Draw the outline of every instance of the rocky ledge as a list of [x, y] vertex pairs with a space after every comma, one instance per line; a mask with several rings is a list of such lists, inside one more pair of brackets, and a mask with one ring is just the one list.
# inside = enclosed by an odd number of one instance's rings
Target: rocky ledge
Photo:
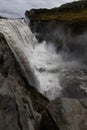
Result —
[[66, 4], [65, 4], [59, 7], [57, 7], [50, 9], [31, 9], [30, 11], [26, 11], [25, 15], [28, 17], [29, 17], [30, 20], [44, 20], [42, 21], [55, 20], [59, 21], [72, 22], [70, 23], [75, 22], [81, 22], [81, 21], [85, 22], [86, 21], [87, 23], [87, 2], [86, 0], [82, 1], [84, 0], [80, 1], [74, 2]]
[[0, 130], [38, 130], [41, 118], [41, 114], [40, 113], [44, 110], [45, 106], [50, 102], [44, 96], [39, 93], [33, 88], [30, 87], [32, 86], [29, 86], [25, 78], [20, 69], [20, 67], [17, 62], [6, 41], [4, 36], [0, 32]]
[[[52, 44], [55, 46], [58, 53], [64, 51], [62, 52], [68, 53], [74, 56], [78, 58], [78, 60], [80, 56], [81, 61], [86, 55], [86, 51], [84, 50], [86, 49], [87, 50], [86, 46], [87, 40], [87, 38], [85, 37], [87, 34], [87, 1], [85, 0], [83, 1], [79, 1], [66, 4], [62, 5], [61, 7], [57, 7], [52, 9], [32, 9], [28, 11], [26, 11], [25, 15], [27, 20], [29, 20], [29, 23], [28, 23], [31, 28], [32, 32], [33, 32], [40, 43], [44, 41], [48, 42], [46, 43], [48, 44]], [[85, 62], [87, 60], [85, 60], [81, 62]], [[84, 45], [83, 45], [83, 41], [84, 41]], [[84, 48], [84, 46], [85, 44], [85, 48]]]
[[50, 103], [47, 107], [45, 111], [43, 112], [42, 117], [41, 126], [42, 130], [87, 130], [87, 99], [82, 100], [84, 99], [79, 100], [75, 99], [63, 98], [59, 98], [54, 101], [50, 102]]
[[[60, 29], [67, 34], [68, 32], [72, 34], [73, 35], [77, 35], [82, 34], [85, 30], [86, 32], [87, 26], [87, 2], [86, 0], [82, 1], [84, 0], [80, 1], [79, 1], [66, 4], [62, 5], [62, 6], [51, 9], [32, 9], [28, 11], [28, 9], [25, 13], [25, 17], [26, 16], [28, 20], [29, 18], [29, 25], [31, 28], [32, 32], [36, 34], [37, 33], [36, 37], [38, 38], [40, 42], [43, 40], [43, 36], [45, 37], [44, 40], [48, 40], [49, 37], [53, 39], [55, 39], [53, 33], [55, 33], [55, 29], [56, 30]], [[49, 33], [51, 33], [51, 36], [49, 36]]]
[[50, 101], [47, 99], [28, 84], [24, 76], [21, 71], [19, 66], [6, 41], [4, 36], [0, 32], [0, 130], [87, 130], [87, 99], [80, 99], [62, 98], [58, 98], [53, 101]]

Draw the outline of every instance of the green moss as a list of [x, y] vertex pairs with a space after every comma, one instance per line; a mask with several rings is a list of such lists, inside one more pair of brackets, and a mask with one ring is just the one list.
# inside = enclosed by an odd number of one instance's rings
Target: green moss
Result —
[[33, 20], [56, 20], [69, 21], [87, 21], [87, 8], [83, 9], [79, 10], [81, 11], [76, 12], [72, 11], [68, 12], [69, 11], [64, 12], [60, 11], [54, 12], [55, 11], [51, 12], [49, 10], [49, 14], [48, 12], [46, 13], [47, 12], [43, 13], [39, 13], [31, 16], [30, 19]]
[[27, 16], [32, 20], [46, 20], [44, 21], [49, 20], [56, 20], [61, 21], [74, 22], [79, 21], [81, 22], [86, 21], [87, 23], [87, 2], [86, 0], [84, 1], [74, 2], [63, 5], [62, 6], [58, 8], [48, 9], [33, 9], [29, 11], [27, 11], [26, 16]]

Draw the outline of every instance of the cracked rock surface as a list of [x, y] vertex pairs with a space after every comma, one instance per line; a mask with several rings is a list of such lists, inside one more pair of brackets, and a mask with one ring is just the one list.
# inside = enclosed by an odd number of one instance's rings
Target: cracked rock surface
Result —
[[8, 46], [4, 37], [1, 33], [0, 36], [0, 130], [87, 130], [87, 98], [82, 99], [68, 98], [61, 97], [49, 102], [46, 98], [30, 87], [30, 89], [24, 77], [24, 75], [19, 73], [21, 70], [16, 61], [11, 51]]
[[0, 130], [37, 130], [39, 126], [39, 121], [41, 117], [42, 116], [38, 113], [34, 111], [31, 100], [29, 96], [25, 91], [24, 85], [22, 81], [18, 71], [17, 70], [17, 66], [13, 57], [13, 55], [10, 50], [7, 44], [3, 35], [1, 33], [0, 36]]
[[42, 120], [41, 124], [42, 124], [41, 126], [42, 130], [55, 130], [53, 129], [58, 130], [87, 130], [87, 101], [86, 97], [85, 99], [79, 99], [81, 100], [77, 99], [63, 98], [59, 98], [52, 101], [51, 101], [49, 105], [48, 105], [46, 109], [43, 113]]

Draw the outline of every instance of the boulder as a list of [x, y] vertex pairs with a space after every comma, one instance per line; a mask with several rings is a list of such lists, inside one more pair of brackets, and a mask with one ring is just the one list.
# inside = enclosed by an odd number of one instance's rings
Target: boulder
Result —
[[14, 130], [35, 130], [38, 128], [36, 127], [40, 125], [38, 123], [40, 116], [40, 114], [38, 114], [35, 112], [34, 112], [31, 101], [28, 95], [22, 93], [21, 88], [19, 84], [10, 76], [10, 77], [4, 79], [4, 76], [3, 78], [4, 80], [1, 86], [0, 87], [0, 130], [11, 130], [9, 129]]
[[83, 99], [79, 100], [77, 99], [61, 98], [57, 98], [59, 99], [55, 99], [55, 100], [50, 102], [50, 103], [47, 107], [47, 108], [43, 113], [42, 118], [43, 116], [41, 123], [41, 130], [54, 130], [54, 127], [56, 127], [55, 130], [87, 130], [87, 99]]

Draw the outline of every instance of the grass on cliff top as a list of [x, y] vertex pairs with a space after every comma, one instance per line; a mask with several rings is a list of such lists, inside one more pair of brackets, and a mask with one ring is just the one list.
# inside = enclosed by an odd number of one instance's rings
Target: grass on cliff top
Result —
[[81, 9], [77, 11], [72, 11], [74, 10], [68, 11], [55, 11], [51, 12], [53, 11], [50, 12], [50, 11], [46, 13], [47, 12], [43, 13], [39, 13], [34, 15], [29, 18], [32, 20], [56, 20], [69, 21], [69, 22], [72, 21], [70, 22], [78, 21], [76, 22], [81, 21], [86, 21], [87, 23], [87, 8], [82, 8], [84, 9]]

